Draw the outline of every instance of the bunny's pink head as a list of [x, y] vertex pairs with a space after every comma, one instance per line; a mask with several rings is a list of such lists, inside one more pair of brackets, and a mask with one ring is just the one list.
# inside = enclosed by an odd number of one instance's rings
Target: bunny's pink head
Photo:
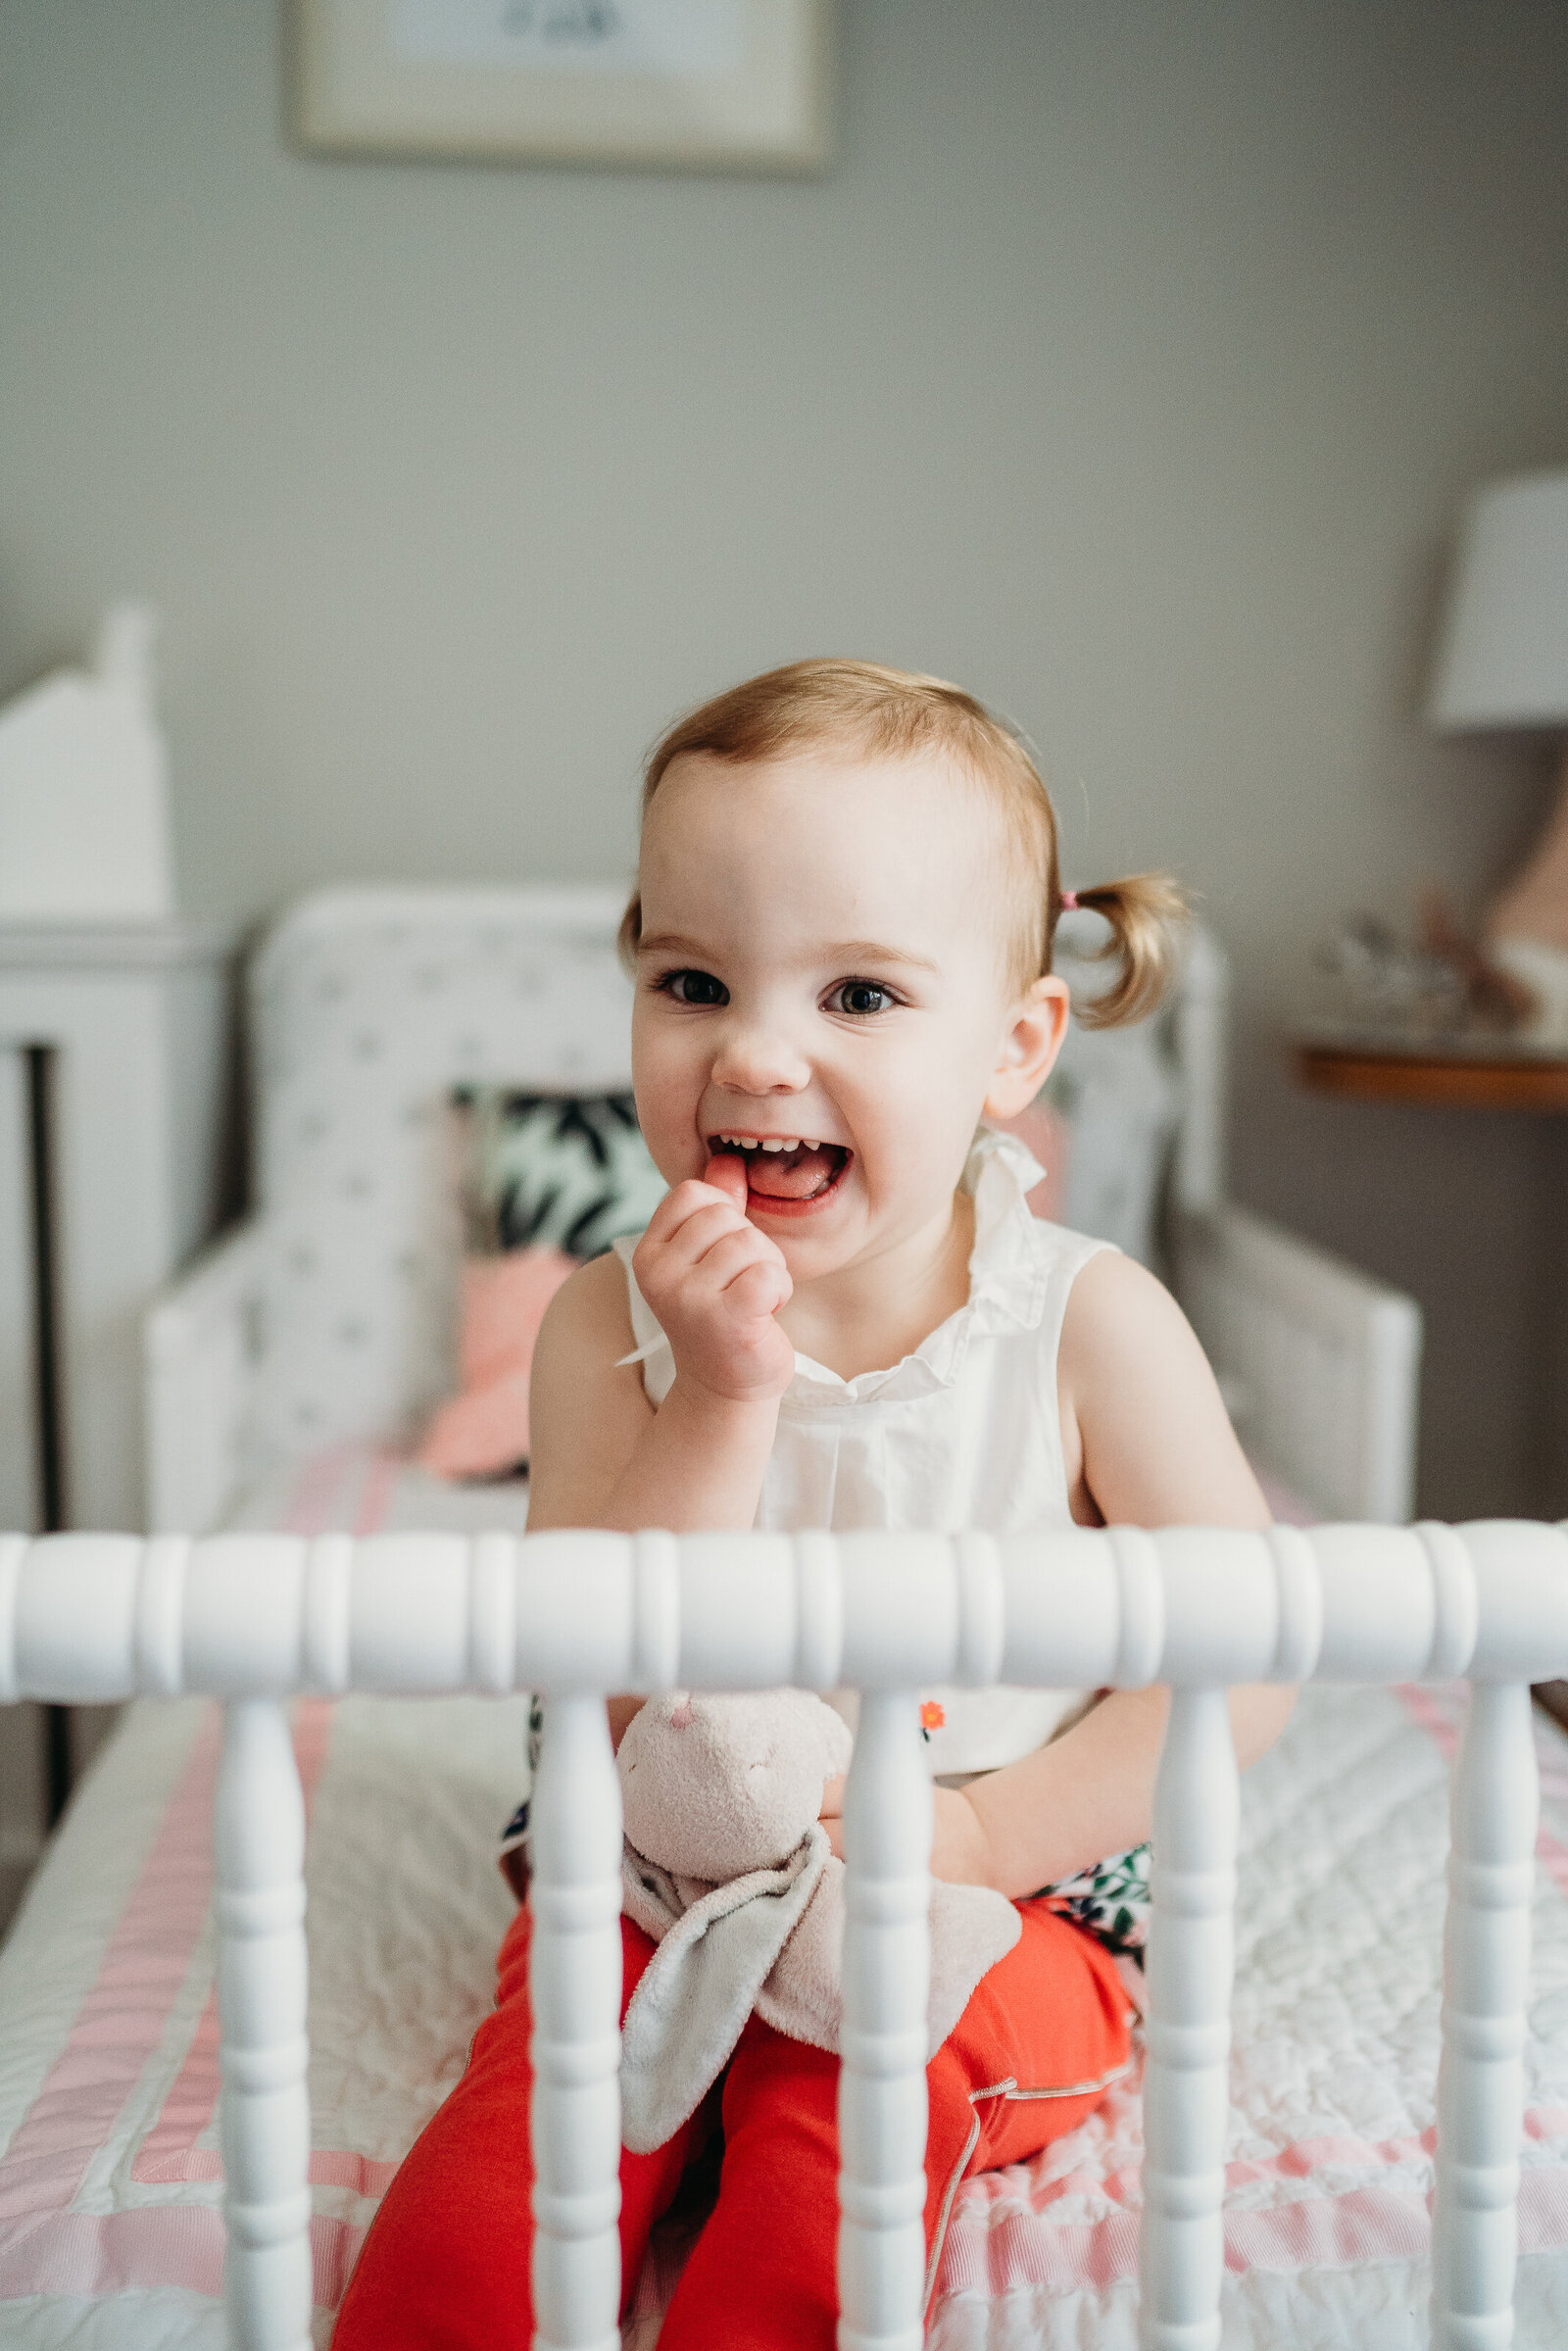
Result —
[[847, 1770], [853, 1741], [840, 1716], [811, 1693], [785, 1690], [738, 1695], [667, 1694], [648, 1701], [625, 1732], [617, 1756], [627, 1838], [639, 1853], [674, 1874], [718, 1883], [756, 1869], [778, 1866], [795, 1850], [819, 1813], [825, 1779]]

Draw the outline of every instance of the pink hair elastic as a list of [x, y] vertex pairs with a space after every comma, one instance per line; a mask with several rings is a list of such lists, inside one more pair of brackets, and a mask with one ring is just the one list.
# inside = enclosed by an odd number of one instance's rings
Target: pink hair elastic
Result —
[[1060, 894], [1060, 903], [1062, 910], [1078, 910], [1079, 906], [1078, 893], [1074, 890], [1063, 890]]

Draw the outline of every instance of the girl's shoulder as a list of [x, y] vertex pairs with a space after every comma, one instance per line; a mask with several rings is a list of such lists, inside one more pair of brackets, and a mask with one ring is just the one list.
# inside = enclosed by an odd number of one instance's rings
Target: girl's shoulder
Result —
[[1116, 1244], [1030, 1214], [1026, 1224], [1018, 1228], [1023, 1237], [1029, 1260], [1051, 1274], [1059, 1274], [1072, 1281], [1095, 1258], [1121, 1259], [1122, 1252]]
[[1058, 1354], [1058, 1391], [1066, 1450], [1077, 1459], [1100, 1513], [1108, 1524], [1266, 1525], [1269, 1515], [1233, 1431], [1214, 1374], [1181, 1307], [1162, 1283], [1135, 1260], [1108, 1249], [1095, 1254], [1079, 1271], [1067, 1303]]
[[634, 1343], [625, 1272], [615, 1254], [608, 1251], [579, 1266], [562, 1285], [550, 1302], [541, 1325], [535, 1354], [536, 1366], [542, 1354], [571, 1356], [581, 1345], [591, 1345], [602, 1363], [604, 1347], [622, 1341], [617, 1352], [624, 1353]]
[[596, 1517], [575, 1515], [627, 1454], [651, 1414], [638, 1370], [623, 1361], [635, 1347], [624, 1272], [615, 1257], [607, 1253], [582, 1266], [564, 1282], [548, 1306], [535, 1347], [530, 1374], [530, 1514], [545, 1524], [595, 1524]]
[[1163, 1357], [1173, 1347], [1182, 1352], [1199, 1345], [1179, 1305], [1165, 1285], [1144, 1265], [1113, 1247], [1096, 1245], [1080, 1235], [1062, 1237], [1085, 1245], [1076, 1263], [1061, 1335], [1063, 1369], [1099, 1367], [1112, 1375], [1123, 1374]]

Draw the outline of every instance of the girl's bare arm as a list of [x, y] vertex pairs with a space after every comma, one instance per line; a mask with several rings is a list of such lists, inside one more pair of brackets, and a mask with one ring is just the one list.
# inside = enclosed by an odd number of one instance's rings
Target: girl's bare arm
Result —
[[[641, 1366], [620, 1360], [635, 1349], [624, 1270], [612, 1255], [597, 1259], [569, 1279], [551, 1303], [535, 1349], [530, 1389], [530, 1532], [576, 1527], [684, 1531], [751, 1527], [775, 1434], [779, 1396], [793, 1371], [793, 1349], [773, 1317], [774, 1302], [789, 1292], [781, 1256], [718, 1190], [687, 1183], [662, 1201], [635, 1256], [639, 1282], [675, 1345], [676, 1379], [656, 1412], [646, 1396]], [[641, 1699], [626, 1695], [609, 1701], [615, 1743]]]
[[[657, 1413], [644, 1394], [641, 1364], [621, 1365], [619, 1359], [635, 1349], [624, 1272], [614, 1257], [601, 1257], [574, 1274], [552, 1300], [536, 1347], [530, 1388], [530, 1533], [576, 1526], [635, 1531], [654, 1525], [675, 1530], [751, 1525], [772, 1440], [777, 1405], [692, 1403], [672, 1390]], [[612, 1736], [615, 1747], [643, 1700], [623, 1694], [608, 1701]]]
[[603, 1257], [582, 1268], [560, 1290], [548, 1310], [535, 1352], [530, 1391], [531, 1443], [529, 1531], [584, 1526], [630, 1531], [652, 1526], [679, 1530], [751, 1526], [776, 1424], [777, 1401], [737, 1401], [674, 1385], [657, 1413], [644, 1393], [642, 1366], [619, 1361], [635, 1349], [622, 1268], [613, 1257]]

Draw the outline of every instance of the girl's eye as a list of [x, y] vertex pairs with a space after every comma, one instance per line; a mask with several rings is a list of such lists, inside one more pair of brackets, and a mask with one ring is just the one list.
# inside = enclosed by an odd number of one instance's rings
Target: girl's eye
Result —
[[850, 1015], [864, 1016], [880, 1013], [892, 1007], [896, 1001], [891, 991], [882, 984], [852, 978], [840, 984], [829, 1000], [830, 1005]]
[[663, 974], [656, 984], [659, 990], [668, 995], [676, 1002], [695, 1006], [715, 1006], [727, 1002], [727, 991], [713, 975], [699, 970], [679, 969]]

